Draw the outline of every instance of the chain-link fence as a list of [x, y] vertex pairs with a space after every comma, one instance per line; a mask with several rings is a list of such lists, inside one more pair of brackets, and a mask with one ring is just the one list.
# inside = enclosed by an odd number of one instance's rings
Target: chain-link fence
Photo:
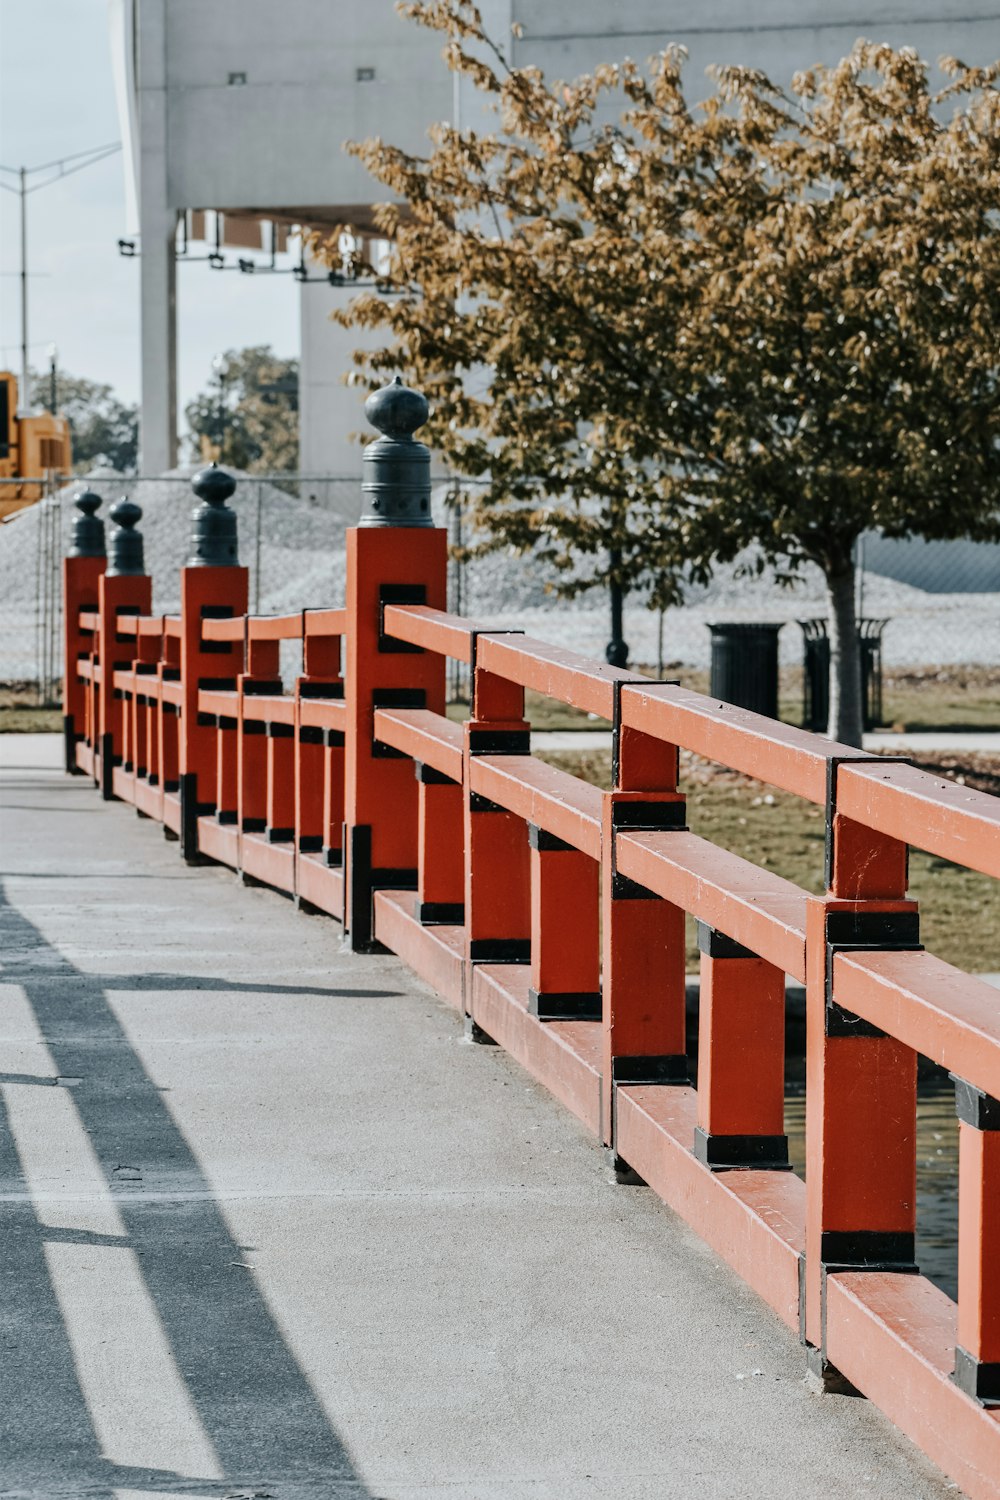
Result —
[[[858, 546], [858, 610], [867, 619], [885, 621], [881, 642], [884, 682], [881, 715], [885, 722], [917, 727], [1000, 727], [1000, 547], [966, 543], [889, 542], [871, 535]], [[142, 506], [147, 569], [154, 581], [154, 611], [170, 612], [179, 606], [179, 571], [187, 555], [190, 512], [196, 503], [187, 469], [164, 477], [90, 477], [56, 489], [0, 526], [0, 682], [36, 683], [41, 698], [54, 697], [61, 670], [60, 564], [70, 542], [74, 493], [87, 486], [102, 495], [105, 522], [115, 499], [125, 492]], [[241, 560], [249, 567], [251, 608], [261, 613], [336, 605], [343, 597], [346, 528], [357, 520], [361, 507], [360, 478], [298, 475], [241, 475], [232, 504], [238, 515]], [[783, 621], [779, 636], [782, 716], [799, 722], [807, 693], [802, 674], [806, 638], [799, 622], [824, 619], [829, 611], [819, 570], [807, 567], [793, 587], [782, 586], [773, 573], [730, 566], [719, 570], [708, 585], [688, 588], [684, 604], [659, 615], [634, 595], [626, 603], [625, 630], [632, 662], [707, 687], [713, 623]], [[540, 560], [501, 552], [450, 568], [449, 605], [454, 611], [519, 628], [594, 656], [603, 656], [609, 633], [608, 595], [600, 586], [569, 602], [552, 594], [552, 573]], [[433, 488], [435, 520], [449, 526], [452, 543], [472, 541], [454, 501], [461, 487], [439, 474]], [[459, 668], [452, 668], [451, 689], [458, 696], [466, 686]]]

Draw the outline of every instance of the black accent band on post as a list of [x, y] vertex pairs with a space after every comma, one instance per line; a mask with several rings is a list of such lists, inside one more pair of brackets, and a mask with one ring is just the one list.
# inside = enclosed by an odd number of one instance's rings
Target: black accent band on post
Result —
[[865, 764], [912, 764], [911, 758], [902, 756], [865, 755], [860, 753], [852, 756], [832, 756], [827, 760], [826, 773], [825, 835], [824, 858], [824, 885], [828, 891], [833, 883], [834, 848], [833, 843], [834, 819], [837, 809], [837, 780], [839, 768], [842, 764], [852, 765]]
[[298, 843], [298, 848], [301, 853], [317, 853], [322, 851], [323, 847], [323, 838], [321, 834], [304, 834], [299, 836]]
[[324, 745], [324, 731], [321, 727], [308, 725], [300, 725], [298, 731], [300, 744]]
[[199, 858], [198, 841], [198, 822], [199, 810], [197, 798], [197, 773], [187, 772], [179, 777], [180, 821], [180, 851], [184, 860], [189, 863], [197, 863]]
[[113, 772], [115, 760], [113, 744], [113, 737], [111, 733], [105, 733], [101, 736], [100, 745], [100, 787], [102, 799], [107, 801], [114, 799], [113, 784]]
[[531, 939], [507, 938], [472, 939], [469, 944], [469, 958], [472, 963], [527, 964], [531, 962]]
[[217, 718], [218, 728], [222, 730], [235, 730], [238, 726], [238, 718], [226, 715], [219, 715]]
[[[377, 688], [372, 691], [372, 705], [374, 710], [381, 708], [422, 709], [426, 707], [426, 693], [424, 689], [401, 688]], [[379, 759], [409, 759], [408, 755], [394, 747], [373, 737], [371, 748], [372, 757]]]
[[505, 814], [509, 811], [480, 794], [472, 791], [469, 797], [469, 808], [472, 813], [498, 813]]
[[697, 944], [700, 952], [710, 957], [720, 959], [756, 959], [758, 955], [737, 942], [735, 940], [704, 922], [697, 920]]
[[624, 1085], [660, 1085], [685, 1086], [690, 1083], [688, 1058], [683, 1054], [661, 1054], [663, 1055], [616, 1056], [612, 1058], [612, 1083]]
[[955, 1350], [955, 1367], [951, 1378], [962, 1391], [985, 1406], [1000, 1406], [1000, 1362], [983, 1362], [976, 1359], [958, 1344]]
[[957, 1119], [981, 1131], [1000, 1131], [1000, 1101], [979, 1088], [954, 1074], [949, 1074], [955, 1086], [955, 1106]]
[[335, 748], [343, 748], [345, 745], [345, 732], [337, 730], [327, 729], [322, 731], [323, 737], [323, 742], [326, 748], [330, 749]]
[[64, 770], [69, 774], [79, 774], [79, 769], [76, 763], [76, 746], [77, 740], [73, 715], [63, 715]]
[[[244, 646], [245, 630], [244, 625], [244, 636], [237, 640], [206, 640], [200, 635], [198, 643], [198, 650], [204, 654], [227, 654], [235, 648]], [[207, 620], [229, 619], [233, 617], [233, 607], [226, 605], [203, 604], [200, 609], [200, 619]]]
[[322, 847], [323, 861], [326, 866], [330, 868], [342, 868], [343, 864], [343, 848], [331, 846], [323, 844]]
[[373, 895], [379, 889], [417, 890], [417, 869], [374, 867], [371, 861], [372, 830], [370, 825], [344, 825], [344, 848], [347, 853], [347, 879], [349, 883], [349, 900], [345, 901], [345, 918], [351, 924], [347, 931], [351, 952], [378, 951], [379, 946], [374, 936]]
[[611, 882], [611, 895], [613, 900], [658, 900], [662, 899], [654, 892], [627, 877], [614, 873]]
[[821, 1238], [821, 1260], [826, 1270], [872, 1270], [906, 1272], [915, 1272], [915, 1236], [907, 1231], [888, 1231], [858, 1230], [854, 1231], [823, 1231]]
[[[283, 694], [283, 684], [281, 678], [271, 679], [245, 677], [242, 686], [243, 697], [262, 696], [273, 696]], [[221, 689], [224, 682], [221, 679], [211, 685]], [[207, 681], [199, 681], [199, 687], [205, 687], [209, 685]], [[229, 687], [235, 687], [235, 682], [230, 680]]]
[[686, 812], [686, 801], [682, 798], [669, 801], [625, 802], [613, 802], [612, 807], [611, 822], [613, 831], [687, 831]]
[[602, 1017], [602, 992], [540, 992], [531, 986], [528, 998], [528, 1013], [543, 1021], [600, 1021]]
[[292, 739], [294, 736], [294, 725], [279, 721], [267, 721], [267, 731], [270, 738], [279, 739]]
[[500, 756], [507, 755], [530, 755], [530, 730], [503, 730], [483, 729], [469, 731], [469, 751], [471, 756], [490, 755]]
[[442, 902], [419, 902], [417, 908], [417, 917], [421, 924], [427, 926], [444, 925], [461, 927], [464, 923], [464, 904], [460, 902], [456, 903]]
[[266, 733], [266, 723], [264, 720], [244, 717], [242, 731], [245, 736], [264, 736]]
[[328, 682], [315, 682], [304, 680], [299, 680], [299, 697], [305, 699], [327, 699], [344, 700], [344, 683], [340, 680]]
[[294, 828], [268, 827], [266, 830], [266, 836], [268, 844], [281, 844], [293, 842], [295, 837], [295, 833]]
[[216, 819], [219, 824], [223, 826], [235, 826], [238, 821], [238, 812], [235, 810], [224, 809], [216, 811]]
[[826, 914], [826, 970], [825, 975], [826, 1009], [825, 1032], [827, 1036], [880, 1038], [886, 1035], [884, 1031], [838, 1004], [833, 997], [833, 963], [836, 953], [854, 951], [923, 951], [919, 939], [919, 913], [914, 911], [878, 912], [856, 910], [852, 911], [831, 911]]
[[243, 817], [241, 826], [243, 832], [254, 834], [266, 832], [267, 825], [264, 817]]
[[693, 1153], [696, 1159], [714, 1171], [755, 1169], [760, 1170], [790, 1170], [787, 1135], [731, 1135], [708, 1133], [699, 1125], [694, 1130]]
[[529, 823], [528, 828], [529, 847], [533, 850], [547, 852], [575, 852], [575, 846], [559, 838], [537, 825]]
[[426, 785], [443, 785], [454, 786], [461, 785], [455, 779], [422, 761], [414, 761], [415, 777], [418, 783]]
[[427, 601], [426, 584], [390, 584], [379, 585], [379, 629], [377, 649], [380, 654], [423, 654], [424, 648], [412, 643], [392, 637], [385, 631], [385, 605], [425, 605]]

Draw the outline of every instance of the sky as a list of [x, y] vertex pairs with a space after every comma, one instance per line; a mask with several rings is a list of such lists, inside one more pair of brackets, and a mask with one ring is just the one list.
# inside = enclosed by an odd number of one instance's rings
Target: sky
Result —
[[[119, 256], [117, 240], [125, 234], [125, 198], [121, 153], [28, 196], [29, 333], [30, 359], [36, 367], [47, 366], [49, 345], [56, 344], [59, 363], [66, 371], [111, 385], [124, 401], [139, 400], [139, 261]], [[0, 164], [15, 168], [44, 163], [120, 139], [110, 60], [107, 0], [0, 0]], [[298, 354], [297, 286], [292, 277], [254, 278], [212, 272], [204, 262], [178, 266], [178, 376], [181, 407], [210, 382], [212, 357], [230, 348], [269, 343], [282, 356]], [[18, 197], [0, 191], [0, 368], [20, 369], [20, 230]], [[0, 180], [16, 185], [17, 178], [2, 172]]]

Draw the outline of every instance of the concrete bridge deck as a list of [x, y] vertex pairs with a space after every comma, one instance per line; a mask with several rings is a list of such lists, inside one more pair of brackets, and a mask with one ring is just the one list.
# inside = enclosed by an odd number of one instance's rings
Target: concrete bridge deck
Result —
[[89, 783], [58, 771], [59, 741], [15, 736], [0, 745], [2, 888], [0, 947], [0, 1195], [5, 1228], [0, 1239], [0, 1496], [375, 1498], [391, 1500], [655, 1500], [671, 1497], [922, 1500], [958, 1493], [867, 1401], [809, 1392], [800, 1348], [779, 1321], [649, 1190], [613, 1186], [602, 1155], [572, 1120], [503, 1053], [464, 1042], [459, 1019], [390, 957], [355, 957], [340, 950], [338, 927], [217, 868], [186, 869], [159, 829], [122, 804], [102, 806]]

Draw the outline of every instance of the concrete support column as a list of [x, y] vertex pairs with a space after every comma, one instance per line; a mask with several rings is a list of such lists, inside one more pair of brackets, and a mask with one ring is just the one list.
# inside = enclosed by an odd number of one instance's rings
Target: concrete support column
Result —
[[177, 461], [176, 339], [176, 271], [174, 246], [177, 212], [170, 204], [168, 189], [166, 45], [166, 0], [144, 0], [139, 42], [142, 85], [139, 96], [139, 127], [142, 146], [139, 188], [140, 250], [141, 392], [140, 469], [153, 475], [173, 467]]

